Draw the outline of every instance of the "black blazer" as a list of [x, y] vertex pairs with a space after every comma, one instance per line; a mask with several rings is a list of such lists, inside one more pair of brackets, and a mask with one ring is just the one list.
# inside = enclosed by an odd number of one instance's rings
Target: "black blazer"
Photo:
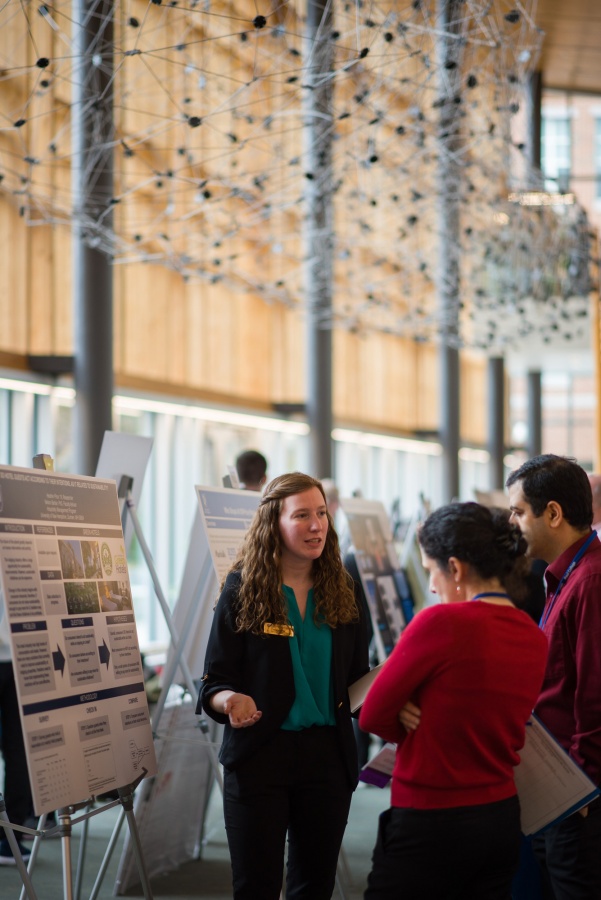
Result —
[[[208, 643], [202, 684], [196, 710], [199, 715], [204, 710], [209, 717], [226, 725], [219, 759], [225, 767], [233, 769], [261, 748], [280, 727], [289, 711], [295, 698], [292, 662], [288, 638], [284, 636], [234, 631], [234, 607], [240, 580], [240, 572], [231, 572], [228, 576], [216, 608]], [[356, 746], [352, 725], [348, 692], [348, 686], [369, 670], [365, 619], [359, 604], [360, 622], [336, 627], [332, 632], [332, 677], [334, 690], [337, 731], [351, 786], [357, 786], [358, 766]], [[229, 717], [216, 712], [210, 704], [210, 697], [223, 689], [251, 695], [263, 716], [254, 726], [235, 730], [229, 724]]]

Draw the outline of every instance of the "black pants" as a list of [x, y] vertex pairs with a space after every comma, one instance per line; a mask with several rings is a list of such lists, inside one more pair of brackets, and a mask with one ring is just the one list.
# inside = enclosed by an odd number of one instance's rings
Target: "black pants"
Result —
[[512, 878], [518, 866], [520, 838], [519, 801], [514, 797], [497, 803], [438, 810], [421, 810], [393, 807], [381, 815], [377, 842], [374, 850], [372, 871], [369, 876], [365, 900], [475, 900], [509, 900]]
[[224, 773], [224, 803], [225, 823], [232, 864], [234, 900], [278, 900], [282, 888], [286, 834], [289, 842], [286, 885], [286, 900], [329, 900], [334, 890], [338, 855], [347, 821], [352, 793], [341, 754], [335, 727], [313, 727], [299, 732], [279, 731], [262, 750], [233, 771], [226, 769]]
[[33, 811], [32, 797], [26, 759], [21, 722], [12, 662], [0, 662], [0, 702], [1, 744], [5, 770], [4, 781], [4, 798], [9, 819], [13, 824], [23, 824]]
[[597, 798], [590, 806], [587, 817], [575, 813], [533, 839], [533, 848], [541, 869], [543, 885], [543, 897], [547, 900], [601, 900], [601, 799]]

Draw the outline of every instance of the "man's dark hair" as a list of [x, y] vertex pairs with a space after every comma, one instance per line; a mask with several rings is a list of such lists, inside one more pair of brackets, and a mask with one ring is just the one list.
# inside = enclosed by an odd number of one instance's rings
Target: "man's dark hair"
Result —
[[260, 485], [266, 474], [267, 468], [267, 460], [261, 453], [255, 450], [245, 450], [236, 458], [236, 468], [239, 480], [243, 484], [248, 487], [256, 487]]
[[509, 487], [519, 482], [525, 499], [532, 508], [533, 514], [537, 517], [541, 516], [550, 501], [558, 503], [561, 507], [564, 517], [572, 527], [583, 530], [591, 526], [593, 520], [592, 493], [588, 476], [582, 467], [572, 458], [548, 454], [544, 454], [529, 459], [509, 475], [505, 486]]

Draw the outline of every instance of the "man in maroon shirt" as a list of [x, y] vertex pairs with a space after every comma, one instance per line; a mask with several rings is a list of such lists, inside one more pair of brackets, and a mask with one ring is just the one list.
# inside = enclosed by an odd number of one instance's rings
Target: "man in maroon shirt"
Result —
[[[591, 527], [593, 519], [591, 487], [586, 473], [574, 460], [548, 454], [530, 459], [510, 475], [507, 481], [512, 519], [520, 528], [528, 543], [529, 556], [546, 560], [546, 603], [540, 624], [550, 643], [545, 677], [535, 712], [565, 749], [598, 786], [601, 782], [601, 543]], [[534, 849], [543, 872], [544, 896], [553, 900], [599, 900], [601, 896], [601, 799], [596, 799], [589, 806], [548, 829], [534, 840]]]

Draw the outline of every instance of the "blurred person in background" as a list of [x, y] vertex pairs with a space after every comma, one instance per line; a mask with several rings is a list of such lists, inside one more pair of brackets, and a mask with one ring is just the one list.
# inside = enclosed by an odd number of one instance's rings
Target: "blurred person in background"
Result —
[[236, 459], [235, 465], [241, 489], [256, 491], [261, 491], [267, 480], [267, 460], [261, 453], [252, 449], [241, 452]]

